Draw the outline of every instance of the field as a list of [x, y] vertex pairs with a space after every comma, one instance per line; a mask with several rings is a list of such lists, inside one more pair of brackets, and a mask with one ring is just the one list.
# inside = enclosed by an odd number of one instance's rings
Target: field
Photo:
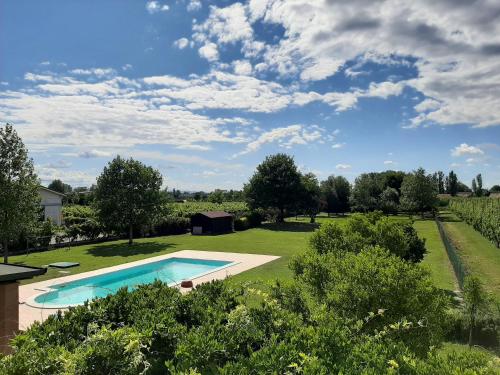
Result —
[[484, 237], [477, 231], [469, 225], [462, 221], [455, 214], [448, 212], [443, 212], [441, 215], [443, 219], [445, 229], [452, 242], [459, 252], [463, 262], [468, 270], [480, 278], [483, 282], [486, 289], [491, 292], [496, 300], [500, 302], [500, 249], [496, 248], [495, 245]]
[[[278, 260], [240, 274], [232, 278], [233, 282], [245, 281], [259, 284], [278, 279], [286, 279], [292, 276], [287, 266], [292, 256], [304, 250], [307, 246], [309, 236], [322, 222], [331, 221], [343, 222], [345, 217], [329, 218], [323, 215], [317, 218], [317, 224], [310, 224], [308, 218], [290, 218], [285, 224], [265, 224], [261, 227], [225, 235], [213, 236], [193, 236], [189, 234], [140, 239], [135, 240], [135, 244], [129, 247], [125, 240], [98, 244], [78, 246], [70, 249], [60, 249], [26, 255], [15, 256], [10, 258], [11, 263], [21, 263], [34, 266], [41, 266], [60, 261], [77, 261], [81, 265], [68, 271], [72, 273], [79, 273], [186, 249], [268, 254], [282, 256]], [[428, 253], [422, 263], [430, 269], [432, 276], [438, 287], [449, 290], [455, 290], [454, 277], [434, 222], [417, 220], [414, 225], [420, 236], [427, 239]], [[68, 275], [50, 268], [46, 275], [23, 282], [29, 283]], [[407, 218], [398, 216], [393, 220], [407, 220]]]

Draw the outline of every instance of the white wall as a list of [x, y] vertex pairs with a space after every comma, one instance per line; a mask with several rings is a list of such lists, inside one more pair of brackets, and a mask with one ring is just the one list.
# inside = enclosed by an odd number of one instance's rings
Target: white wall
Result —
[[58, 194], [53, 193], [44, 189], [39, 189], [39, 194], [41, 198], [41, 206], [44, 207], [44, 218], [46, 219], [50, 218], [54, 224], [58, 225], [62, 225], [62, 196]]

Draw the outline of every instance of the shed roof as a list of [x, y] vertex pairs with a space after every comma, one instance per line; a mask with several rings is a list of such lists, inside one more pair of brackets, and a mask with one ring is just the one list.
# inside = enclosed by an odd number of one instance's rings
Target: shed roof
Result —
[[0, 282], [13, 281], [31, 278], [35, 276], [41, 275], [46, 273], [47, 269], [43, 268], [24, 266], [15, 265], [2, 263], [0, 266]]
[[211, 218], [219, 218], [228, 217], [232, 217], [232, 215], [226, 212], [222, 211], [209, 211], [205, 212], [201, 212], [198, 214]]
[[64, 198], [65, 194], [49, 189], [48, 188], [43, 186], [39, 186], [39, 189], [52, 193], [57, 195], [62, 196], [63, 196]]

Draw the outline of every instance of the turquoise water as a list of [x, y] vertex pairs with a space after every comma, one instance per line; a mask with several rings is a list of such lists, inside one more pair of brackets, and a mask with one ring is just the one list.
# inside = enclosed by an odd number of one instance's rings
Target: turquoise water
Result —
[[171, 258], [163, 260], [100, 275], [51, 286], [52, 290], [36, 297], [34, 302], [45, 307], [65, 307], [73, 305], [83, 304], [87, 300], [105, 296], [116, 293], [118, 289], [126, 286], [133, 289], [136, 285], [151, 283], [156, 280], [160, 280], [169, 284], [176, 284], [183, 280], [195, 278], [225, 267], [233, 262], [227, 261], [205, 260], [181, 258]]

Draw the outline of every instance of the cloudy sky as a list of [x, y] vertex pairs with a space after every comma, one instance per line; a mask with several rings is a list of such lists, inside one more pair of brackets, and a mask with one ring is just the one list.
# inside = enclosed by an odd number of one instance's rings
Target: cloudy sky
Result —
[[320, 179], [332, 174], [342, 174], [351, 180], [361, 172], [394, 169], [409, 171], [423, 165], [429, 171], [454, 169], [468, 185], [475, 174], [482, 173], [486, 187], [500, 182], [500, 2], [496, 0], [350, 0], [253, 0], [246, 2], [182, 0], [143, 1], [139, 0], [38, 1], [4, 0], [0, 3], [0, 123], [12, 123], [26, 142], [44, 184], [57, 177], [74, 186], [91, 184], [107, 162], [116, 154], [136, 158], [161, 170], [169, 187], [188, 189], [240, 188], [266, 154], [281, 152], [291, 153], [302, 170], [316, 173]]

